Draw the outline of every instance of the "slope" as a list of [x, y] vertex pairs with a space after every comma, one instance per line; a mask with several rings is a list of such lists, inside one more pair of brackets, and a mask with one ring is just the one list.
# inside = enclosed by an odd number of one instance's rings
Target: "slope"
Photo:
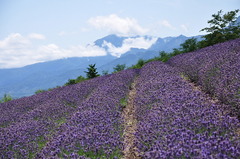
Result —
[[[0, 104], [0, 142], [1, 146], [0, 150], [1, 158], [117, 158], [212, 158], [237, 158], [240, 154], [239, 150], [240, 146], [239, 136], [240, 124], [238, 119], [228, 113], [230, 105], [226, 105], [220, 102], [212, 102], [211, 98], [199, 89], [194, 89], [189, 81], [185, 80], [186, 76], [182, 74], [182, 69], [157, 61], [146, 64], [141, 70], [128, 69], [115, 74], [99, 77], [74, 85], [59, 88], [33, 96], [23, 98]], [[220, 46], [236, 53], [238, 47], [239, 40], [232, 41], [206, 48], [196, 53], [207, 50], [206, 56], [215, 56], [214, 53]], [[224, 66], [230, 67], [236, 67], [231, 62], [227, 62]], [[183, 56], [188, 59], [187, 55], [191, 58], [192, 52]], [[174, 60], [180, 58], [184, 55], [176, 56]], [[220, 71], [226, 67], [219, 67]], [[214, 59], [213, 63], [219, 61]], [[231, 51], [225, 52], [231, 54]], [[218, 80], [213, 77], [212, 80]], [[194, 62], [198, 62], [195, 58]]]

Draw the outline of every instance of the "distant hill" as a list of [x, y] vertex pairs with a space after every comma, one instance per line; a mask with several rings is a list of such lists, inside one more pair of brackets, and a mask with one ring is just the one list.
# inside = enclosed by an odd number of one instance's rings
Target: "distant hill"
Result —
[[[76, 57], [57, 60], [34, 64], [20, 68], [8, 69], [0, 69], [0, 97], [2, 97], [6, 92], [15, 98], [32, 95], [36, 90], [41, 89], [46, 89], [62, 85], [68, 81], [68, 79], [75, 78], [80, 75], [85, 76], [84, 70], [85, 71], [89, 64], [93, 64], [95, 63], [97, 67], [100, 74], [104, 71], [113, 72], [113, 67], [119, 64], [126, 64], [126, 66], [130, 66], [136, 63], [140, 59], [149, 59], [159, 55], [159, 51], [165, 51], [167, 52], [172, 51], [173, 48], [178, 48], [186, 39], [191, 38], [182, 35], [177, 37], [158, 38], [152, 46], [147, 49], [132, 48], [128, 51], [124, 53], [119, 57], [117, 57], [108, 52], [108, 47], [104, 45], [104, 41], [110, 43], [117, 48], [122, 47], [124, 40], [131, 38], [134, 39], [142, 36], [128, 37], [120, 37], [116, 35], [110, 35], [94, 41], [94, 44], [105, 49], [107, 52], [107, 56], [89, 57], [81, 57], [83, 58]], [[142, 37], [146, 39], [150, 39], [153, 37], [146, 36]], [[198, 35], [197, 38], [201, 38]]]

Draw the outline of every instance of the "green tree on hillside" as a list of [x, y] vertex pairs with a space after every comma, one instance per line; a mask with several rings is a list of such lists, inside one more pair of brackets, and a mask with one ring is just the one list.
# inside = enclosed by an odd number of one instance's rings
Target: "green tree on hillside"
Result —
[[180, 49], [183, 53], [190, 52], [197, 50], [198, 46], [198, 43], [196, 38], [192, 38], [188, 39], [183, 43], [180, 45], [182, 47]]
[[108, 75], [109, 74], [108, 70], [103, 70], [102, 73], [102, 75]]
[[125, 69], [126, 69], [126, 65], [124, 64], [120, 64], [116, 65], [113, 69], [114, 69], [114, 73], [121, 71]]
[[202, 48], [208, 46], [214, 45], [214, 44], [227, 41], [233, 39], [240, 38], [240, 24], [236, 24], [237, 14], [239, 11], [239, 9], [236, 9], [238, 10], [228, 12], [225, 14], [224, 15], [222, 10], [218, 11], [218, 13], [212, 15], [213, 19], [209, 20], [208, 23], [211, 26], [202, 29], [201, 31], [205, 31], [209, 33], [205, 35], [204, 36], [205, 40], [202, 40], [200, 43], [200, 47]]
[[4, 94], [3, 98], [0, 100], [0, 104], [1, 103], [7, 102], [13, 100], [13, 98], [8, 94]]
[[86, 80], [86, 78], [80, 75], [81, 76], [79, 76], [75, 79], [75, 83], [79, 83]]
[[133, 65], [130, 67], [128, 68], [133, 69], [139, 69], [143, 67], [143, 65], [147, 62], [145, 60], [141, 59], [139, 59], [137, 63], [138, 64]]
[[65, 86], [70, 85], [76, 84], [76, 80], [74, 79], [69, 79], [67, 83], [65, 83]]
[[65, 83], [65, 86], [70, 85], [76, 84], [86, 80], [86, 78], [82, 76], [79, 76], [75, 79], [69, 79], [67, 83]]
[[98, 71], [97, 73], [97, 68], [94, 66], [97, 64], [90, 64], [88, 68], [86, 69], [89, 71], [85, 71], [87, 78], [88, 79], [94, 78], [99, 76]]

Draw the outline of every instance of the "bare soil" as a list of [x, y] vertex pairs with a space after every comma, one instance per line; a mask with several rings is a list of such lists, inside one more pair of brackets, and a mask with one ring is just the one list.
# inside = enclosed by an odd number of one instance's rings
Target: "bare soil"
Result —
[[123, 159], [140, 159], [137, 149], [136, 145], [134, 144], [136, 140], [135, 135], [135, 133], [137, 129], [137, 124], [136, 113], [135, 115], [136, 108], [134, 104], [134, 100], [136, 95], [136, 91], [135, 82], [133, 82], [131, 86], [131, 89], [128, 96], [127, 106], [125, 107], [123, 111], [124, 125], [124, 133], [123, 131], [124, 142]]

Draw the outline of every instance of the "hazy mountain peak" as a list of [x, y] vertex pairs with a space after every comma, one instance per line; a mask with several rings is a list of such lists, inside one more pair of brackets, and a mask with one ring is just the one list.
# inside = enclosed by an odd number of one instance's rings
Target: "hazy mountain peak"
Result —
[[103, 41], [108, 42], [115, 46], [116, 47], [121, 47], [124, 39], [128, 38], [126, 37], [121, 37], [114, 34], [110, 34], [112, 35], [109, 35], [95, 41], [94, 44], [100, 47], [102, 47], [104, 43], [105, 42]]

